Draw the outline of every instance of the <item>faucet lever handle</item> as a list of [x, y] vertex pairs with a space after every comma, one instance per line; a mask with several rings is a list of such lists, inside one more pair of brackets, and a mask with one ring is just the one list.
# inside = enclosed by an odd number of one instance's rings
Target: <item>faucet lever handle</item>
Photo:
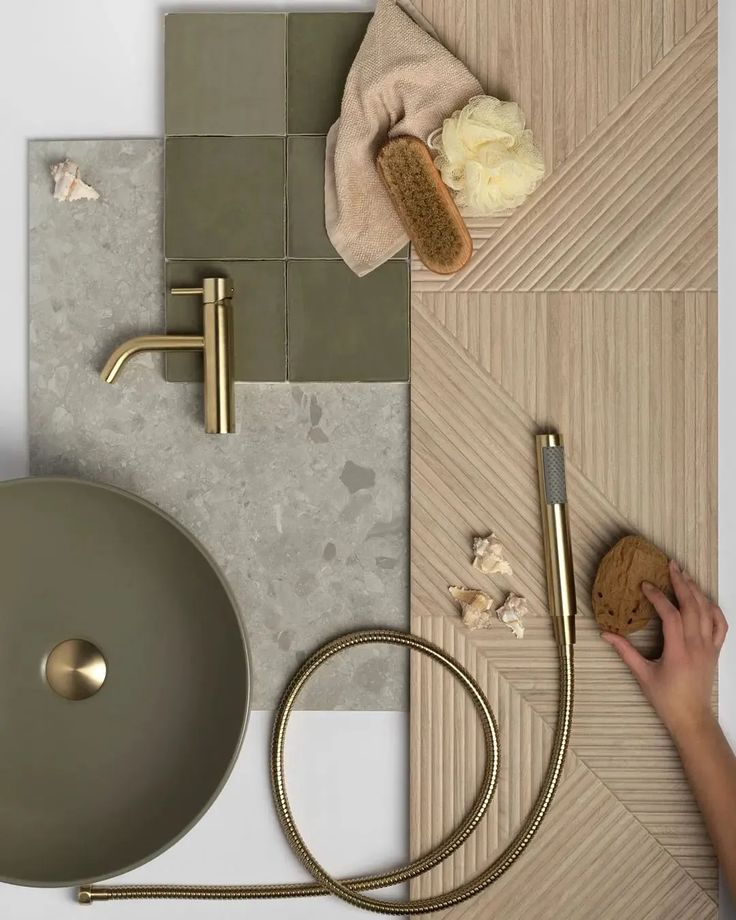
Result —
[[204, 294], [204, 287], [175, 287], [170, 289], [170, 294], [173, 296], [202, 295]]
[[198, 295], [202, 297], [203, 305], [221, 303], [232, 299], [233, 295], [233, 282], [227, 277], [208, 277], [203, 279], [202, 285], [195, 287], [175, 287], [170, 289], [171, 295], [176, 296]]

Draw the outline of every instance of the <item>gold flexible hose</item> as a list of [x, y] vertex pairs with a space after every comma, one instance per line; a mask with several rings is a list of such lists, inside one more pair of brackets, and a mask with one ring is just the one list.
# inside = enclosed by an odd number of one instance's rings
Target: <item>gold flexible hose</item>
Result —
[[[541, 789], [527, 819], [506, 849], [484, 870], [474, 878], [447, 892], [420, 900], [401, 902], [385, 901], [363, 895], [363, 891], [393, 886], [419, 876], [447, 859], [475, 830], [491, 802], [497, 784], [499, 755], [498, 731], [492, 709], [478, 684], [462, 665], [434, 644], [411, 634], [392, 630], [375, 629], [351, 633], [325, 644], [303, 664], [285, 691], [276, 714], [270, 756], [272, 786], [276, 811], [291, 847], [316, 881], [308, 883], [252, 885], [145, 885], [87, 886], [79, 889], [79, 902], [87, 904], [97, 901], [140, 899], [266, 899], [314, 896], [332, 893], [354, 906], [380, 913], [398, 915], [427, 913], [452, 907], [476, 895], [507, 871], [534, 837], [550, 805], [559, 782], [569, 741], [573, 708], [574, 682], [572, 645], [559, 641], [559, 706], [553, 749]], [[287, 724], [297, 697], [308, 678], [332, 656], [346, 649], [370, 643], [381, 643], [402, 646], [427, 655], [448, 670], [467, 690], [481, 721], [486, 749], [486, 761], [480, 789], [466, 817], [448, 837], [425, 855], [405, 866], [385, 873], [338, 880], [329, 875], [308, 849], [295, 823], [287, 797], [284, 773], [284, 747]]]

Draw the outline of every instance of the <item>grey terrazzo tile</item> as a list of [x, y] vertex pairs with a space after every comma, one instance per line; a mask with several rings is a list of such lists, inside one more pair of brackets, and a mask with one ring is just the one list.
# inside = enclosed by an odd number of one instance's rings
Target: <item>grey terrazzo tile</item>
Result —
[[[202, 432], [202, 388], [195, 384], [170, 385], [164, 381], [160, 356], [135, 357], [114, 386], [102, 384], [97, 373], [112, 347], [128, 335], [160, 331], [164, 325], [164, 285], [161, 244], [162, 144], [156, 140], [33, 142], [30, 147], [30, 444], [32, 473], [70, 475], [114, 484], [148, 499], [176, 517], [208, 548], [224, 571], [238, 599], [252, 650], [255, 709], [272, 708], [291, 673], [307, 654], [328, 637], [356, 628], [379, 625], [406, 629], [408, 621], [408, 387], [398, 384], [249, 384], [236, 387], [238, 435], [209, 437]], [[309, 685], [298, 705], [303, 708], [404, 709], [407, 704], [407, 659], [375, 645], [337, 659]], [[48, 164], [66, 156], [74, 157], [102, 196], [100, 201], [63, 204], [52, 200]]]

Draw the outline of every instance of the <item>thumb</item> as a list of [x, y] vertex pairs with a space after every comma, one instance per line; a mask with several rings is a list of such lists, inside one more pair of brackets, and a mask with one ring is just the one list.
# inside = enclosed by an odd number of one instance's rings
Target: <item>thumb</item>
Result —
[[601, 632], [601, 638], [613, 647], [641, 685], [645, 682], [651, 665], [650, 661], [642, 656], [637, 650], [627, 639], [620, 635], [608, 632]]

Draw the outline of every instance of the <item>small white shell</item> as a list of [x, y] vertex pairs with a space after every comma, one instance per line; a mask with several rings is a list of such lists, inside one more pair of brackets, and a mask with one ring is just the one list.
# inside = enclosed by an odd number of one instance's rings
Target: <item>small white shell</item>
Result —
[[525, 628], [523, 621], [528, 612], [528, 606], [525, 598], [512, 592], [508, 594], [503, 604], [497, 608], [496, 614], [499, 620], [512, 630], [515, 636], [520, 639], [524, 637]]
[[79, 200], [96, 200], [101, 197], [96, 190], [81, 180], [79, 165], [67, 158], [63, 161], [53, 165], [50, 170], [54, 183], [53, 197], [57, 200], [65, 202]]
[[491, 627], [494, 620], [493, 599], [483, 591], [456, 586], [450, 586], [448, 590], [452, 597], [460, 604], [462, 623], [471, 630]]
[[474, 558], [472, 563], [474, 567], [487, 575], [499, 574], [504, 575], [512, 575], [512, 568], [505, 556], [505, 549], [493, 532], [486, 537], [475, 537], [473, 543]]

